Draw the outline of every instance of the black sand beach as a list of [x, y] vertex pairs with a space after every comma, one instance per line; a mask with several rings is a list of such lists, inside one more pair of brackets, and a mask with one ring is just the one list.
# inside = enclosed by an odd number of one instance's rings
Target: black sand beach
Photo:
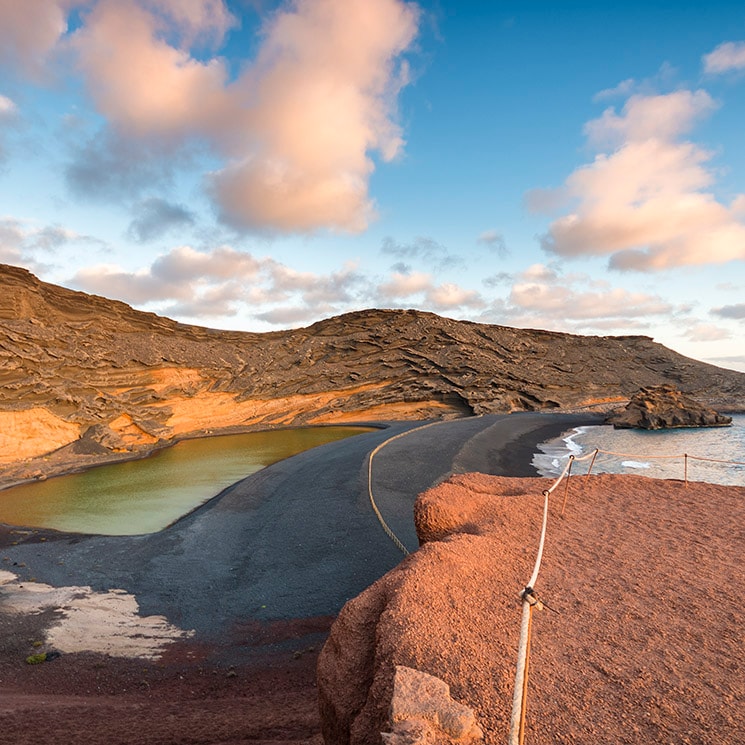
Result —
[[[5, 534], [4, 568], [15, 570], [24, 581], [30, 578], [56, 586], [89, 584], [95, 591], [119, 587], [136, 596], [142, 615], [161, 614], [183, 629], [194, 629], [200, 639], [220, 637], [234, 624], [250, 620], [261, 622], [335, 615], [345, 603], [399, 562], [403, 555], [383, 532], [369, 504], [367, 490], [367, 453], [394, 435], [422, 427], [422, 422], [398, 422], [380, 430], [314, 449], [264, 469], [227, 489], [211, 501], [162, 532], [141, 536], [80, 536], [38, 530], [26, 536]], [[523, 413], [503, 416], [495, 415], [439, 423], [393, 441], [374, 456], [373, 491], [384, 518], [410, 551], [417, 548], [411, 509], [417, 494], [453, 473], [476, 471], [497, 475], [534, 476], [530, 462], [535, 445], [581, 423], [594, 422], [593, 415]]]
[[[5, 527], [0, 534], [0, 570], [15, 573], [26, 590], [44, 582], [54, 588], [90, 587], [95, 594], [120, 589], [136, 598], [141, 616], [162, 616], [177, 628], [195, 631], [190, 638], [170, 644], [158, 661], [131, 660], [99, 653], [66, 653], [52, 662], [30, 667], [24, 661], [59, 618], [54, 609], [26, 616], [0, 607], [3, 644], [0, 650], [0, 692], [4, 701], [0, 742], [117, 744], [121, 743], [320, 743], [315, 684], [315, 659], [340, 608], [399, 562], [403, 556], [381, 528], [370, 506], [367, 489], [367, 456], [375, 447], [399, 433], [412, 432], [380, 449], [373, 462], [373, 491], [385, 520], [410, 550], [417, 548], [411, 509], [417, 494], [453, 473], [477, 471], [499, 475], [535, 475], [530, 463], [537, 444], [581, 424], [599, 422], [595, 415], [525, 413], [448, 421], [421, 429], [423, 422], [396, 422], [383, 429], [320, 447], [271, 466], [243, 480], [162, 532], [143, 536], [87, 536]], [[55, 725], [28, 731], [27, 722], [52, 715]]]

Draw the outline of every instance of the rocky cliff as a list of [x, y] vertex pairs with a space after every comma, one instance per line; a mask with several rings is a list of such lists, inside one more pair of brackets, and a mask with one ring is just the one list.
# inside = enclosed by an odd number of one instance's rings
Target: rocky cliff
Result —
[[219, 331], [187, 325], [134, 309], [126, 304], [44, 283], [24, 269], [0, 264], [0, 484], [146, 452], [180, 437], [264, 427], [352, 421], [454, 416], [518, 410], [562, 409], [624, 401], [640, 387], [669, 382], [711, 405], [727, 410], [745, 408], [745, 375], [688, 359], [642, 336], [588, 337], [450, 320], [419, 311], [365, 310], [324, 320], [306, 328], [261, 334]]

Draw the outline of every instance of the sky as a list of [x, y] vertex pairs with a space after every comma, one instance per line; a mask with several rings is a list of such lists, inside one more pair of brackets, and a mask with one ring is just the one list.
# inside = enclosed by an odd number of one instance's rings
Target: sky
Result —
[[177, 320], [216, 328], [262, 331], [304, 326], [332, 315], [365, 308], [416, 308], [456, 319], [590, 335], [644, 335], [691, 357], [745, 372], [745, 4], [733, 2], [466, 0], [0, 0], [0, 262], [26, 267], [43, 280], [126, 302]]

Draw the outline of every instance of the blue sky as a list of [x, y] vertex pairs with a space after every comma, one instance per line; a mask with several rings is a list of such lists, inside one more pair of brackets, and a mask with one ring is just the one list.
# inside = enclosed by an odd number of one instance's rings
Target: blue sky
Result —
[[460, 319], [586, 334], [644, 334], [689, 356], [745, 371], [745, 146], [745, 5], [720, 2], [404, 2], [400, 0], [296, 0], [292, 2], [191, 0], [0, 0], [0, 261], [27, 267], [44, 280], [126, 301], [137, 307], [206, 326], [262, 331], [299, 325], [364, 307], [413, 307]]

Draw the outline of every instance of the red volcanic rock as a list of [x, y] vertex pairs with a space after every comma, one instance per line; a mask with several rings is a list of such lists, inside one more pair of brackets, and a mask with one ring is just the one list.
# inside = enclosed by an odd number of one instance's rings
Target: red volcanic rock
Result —
[[[534, 745], [562, 742], [693, 742], [737, 745], [745, 728], [745, 683], [740, 672], [745, 664], [741, 630], [744, 616], [737, 599], [745, 590], [745, 569], [738, 559], [745, 550], [745, 534], [735, 526], [745, 525], [745, 488], [657, 480], [636, 476], [601, 475], [571, 479], [565, 516], [560, 515], [563, 486], [550, 510], [546, 547], [535, 593], [555, 610], [534, 612], [526, 740]], [[394, 731], [391, 713], [396, 671], [401, 665], [433, 676], [448, 684], [453, 701], [472, 710], [488, 744], [507, 741], [521, 612], [519, 595], [531, 574], [538, 544], [546, 480], [470, 475], [459, 475], [420, 496], [416, 508], [417, 531], [423, 543], [419, 550], [344, 607], [319, 658], [318, 679], [323, 732], [326, 745], [380, 745], [381, 733]], [[410, 733], [423, 735], [427, 728], [410, 723]]]

